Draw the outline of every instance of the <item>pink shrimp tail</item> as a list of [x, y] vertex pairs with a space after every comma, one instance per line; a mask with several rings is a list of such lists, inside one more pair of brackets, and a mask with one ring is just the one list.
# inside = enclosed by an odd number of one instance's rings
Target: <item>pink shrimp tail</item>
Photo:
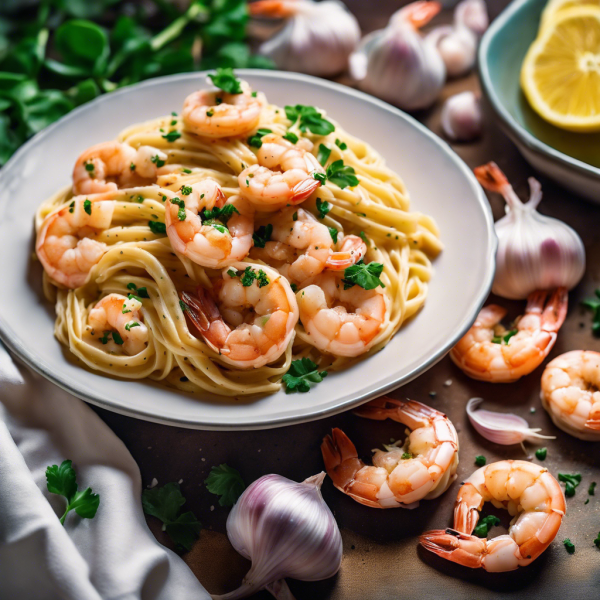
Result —
[[567, 314], [568, 304], [568, 294], [566, 288], [558, 288], [551, 295], [547, 303], [545, 299], [549, 296], [549, 291], [536, 291], [529, 295], [526, 310], [527, 313], [542, 313], [542, 324], [541, 329], [550, 332], [557, 332], [563, 324]]
[[474, 173], [481, 186], [490, 191], [498, 193], [502, 193], [503, 191], [509, 183], [505, 175], [495, 162], [493, 161], [475, 168]]
[[396, 421], [410, 426], [435, 417], [444, 417], [443, 413], [414, 400], [403, 401], [384, 396], [364, 405], [355, 410], [353, 413], [359, 416], [375, 420], [384, 420], [389, 418]]
[[284, 18], [294, 15], [297, 11], [296, 2], [289, 0], [259, 0], [248, 4], [248, 8], [251, 16], [256, 17], [263, 17]]
[[469, 568], [480, 568], [485, 555], [486, 541], [475, 536], [465, 534], [449, 528], [445, 530], [433, 530], [421, 535], [419, 540], [421, 545], [426, 549], [441, 557]]
[[422, 0], [414, 2], [401, 9], [398, 14], [399, 18], [404, 19], [417, 29], [419, 29], [424, 26], [440, 12], [442, 8], [442, 4], [434, 0], [427, 1]]
[[308, 198], [321, 184], [319, 181], [311, 177], [309, 177], [296, 184], [292, 189], [292, 203], [297, 204], [302, 202]]
[[344, 238], [339, 251], [331, 253], [326, 263], [326, 269], [336, 271], [344, 270], [360, 261], [366, 253], [367, 248], [365, 243], [357, 236], [349, 235]]

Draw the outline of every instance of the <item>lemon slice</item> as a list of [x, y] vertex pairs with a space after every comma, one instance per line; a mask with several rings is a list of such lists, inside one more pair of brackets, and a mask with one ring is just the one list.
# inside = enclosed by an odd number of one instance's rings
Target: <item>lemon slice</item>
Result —
[[532, 107], [542, 118], [556, 126], [567, 130], [583, 132], [600, 131], [600, 7], [586, 5], [558, 11], [550, 22], [544, 27], [526, 55], [521, 72], [521, 86]]
[[540, 28], [544, 28], [549, 23], [550, 23], [555, 15], [563, 10], [584, 5], [588, 5], [600, 7], [600, 0], [550, 0], [546, 6], [542, 14]]

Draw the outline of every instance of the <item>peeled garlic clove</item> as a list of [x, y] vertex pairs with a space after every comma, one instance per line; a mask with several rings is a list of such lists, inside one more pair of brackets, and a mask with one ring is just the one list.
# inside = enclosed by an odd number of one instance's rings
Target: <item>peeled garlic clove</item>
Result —
[[258, 53], [274, 61], [278, 68], [325, 77], [335, 75], [347, 69], [349, 56], [355, 49], [360, 41], [361, 33], [357, 20], [342, 3], [332, 0], [317, 2], [310, 0], [260, 0], [249, 4], [250, 13], [254, 16], [270, 16], [287, 18], [287, 23], [275, 36], [261, 45]]
[[555, 436], [545, 436], [538, 433], [539, 428], [534, 429], [530, 428], [526, 420], [512, 413], [500, 413], [480, 409], [476, 411], [476, 407], [483, 402], [483, 398], [471, 398], [467, 404], [467, 414], [471, 423], [478, 433], [491, 442], [502, 445], [510, 445], [522, 443], [527, 440], [540, 439], [555, 439]]
[[489, 21], [486, 5], [484, 0], [462, 0], [455, 8], [454, 19], [456, 26], [465, 26], [479, 37], [481, 37], [488, 27]]
[[463, 26], [459, 27], [446, 26], [442, 26], [429, 33], [427, 37], [435, 45], [443, 60], [449, 77], [457, 77], [466, 74], [473, 68], [476, 59], [477, 39], [476, 35], [469, 29]]
[[420, 1], [408, 5], [393, 15], [386, 29], [374, 32], [364, 38], [356, 53], [350, 57], [350, 71], [360, 88], [406, 110], [415, 110], [429, 107], [437, 99], [445, 81], [446, 71], [444, 63], [433, 42], [422, 37], [417, 29], [424, 25], [440, 11], [441, 5], [437, 2]]
[[235, 504], [227, 520], [227, 532], [230, 542], [239, 553], [253, 562], [239, 589], [222, 596], [213, 596], [213, 600], [232, 600], [249, 596], [262, 589], [267, 589], [278, 598], [294, 599], [283, 578], [288, 577], [306, 581], [315, 581], [332, 577], [340, 569], [342, 556], [342, 539], [335, 519], [321, 496], [320, 489], [325, 476], [324, 471], [299, 483], [275, 474], [263, 476], [249, 486]]
[[460, 141], [470, 141], [480, 136], [482, 132], [482, 114], [479, 101], [473, 92], [467, 91], [455, 95], [448, 98], [444, 104], [442, 111], [441, 118], [442, 129], [447, 137], [453, 140]]
[[498, 239], [498, 248], [496, 256], [496, 272], [492, 289], [493, 293], [508, 299], [524, 299], [537, 290], [546, 290], [561, 287], [572, 289], [581, 279], [585, 271], [585, 250], [581, 239], [575, 231], [562, 221], [542, 215], [536, 209], [542, 197], [541, 187], [538, 181], [533, 178], [529, 179], [531, 194], [529, 202], [522, 203], [498, 166], [494, 162], [475, 168], [475, 173], [482, 186], [492, 191], [502, 194], [507, 203], [507, 215], [495, 223], [495, 228]]

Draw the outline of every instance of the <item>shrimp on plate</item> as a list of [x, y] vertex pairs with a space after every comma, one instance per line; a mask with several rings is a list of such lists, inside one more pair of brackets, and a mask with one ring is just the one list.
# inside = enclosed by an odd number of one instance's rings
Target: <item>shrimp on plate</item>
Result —
[[313, 345], [321, 351], [335, 356], [356, 357], [368, 351], [373, 345], [377, 335], [381, 330], [385, 321], [388, 308], [389, 300], [380, 287], [368, 290], [355, 285], [347, 289], [342, 279], [343, 274], [329, 271], [324, 271], [310, 281], [310, 285], [297, 292], [297, 296], [301, 322]]
[[238, 177], [241, 195], [254, 204], [259, 211], [269, 212], [278, 210], [287, 206], [299, 204], [308, 198], [322, 183], [312, 176], [316, 173], [324, 173], [323, 168], [311, 152], [313, 145], [307, 138], [301, 138], [295, 145], [275, 134], [267, 134], [262, 139], [262, 145], [257, 154], [258, 163], [243, 170]]
[[231, 267], [224, 270], [221, 278], [215, 282], [211, 291], [199, 286], [195, 294], [182, 292], [182, 300], [186, 307], [185, 315], [213, 351], [217, 352], [225, 363], [241, 369], [259, 368], [278, 359], [285, 351], [293, 338], [298, 317], [298, 307], [289, 283], [275, 270], [269, 267], [236, 263]]
[[185, 99], [182, 112], [182, 117], [185, 128], [197, 135], [212, 138], [230, 137], [248, 134], [257, 127], [263, 106], [261, 100], [257, 97], [252, 96], [250, 88], [246, 82], [241, 82], [241, 93], [227, 93], [221, 90], [200, 90], [192, 93]]
[[75, 197], [66, 205], [49, 214], [44, 220], [38, 234], [36, 242], [36, 253], [46, 272], [54, 281], [68, 288], [75, 289], [85, 284], [93, 266], [97, 264], [105, 253], [107, 248], [106, 244], [92, 238], [110, 227], [114, 210], [114, 200], [96, 200], [92, 202], [84, 197]]
[[374, 466], [366, 465], [358, 458], [355, 446], [340, 429], [334, 429], [331, 436], [326, 436], [321, 446], [325, 467], [336, 488], [348, 495], [361, 504], [377, 508], [392, 508], [396, 507], [413, 508], [423, 499], [434, 499], [444, 493], [456, 478], [459, 445], [456, 431], [450, 420], [442, 413], [416, 401], [403, 401], [382, 397], [367, 404], [355, 411], [357, 415], [371, 419], [382, 420], [389, 418], [405, 425], [412, 430], [402, 445], [386, 446], [385, 450], [375, 449], [372, 461]]
[[541, 398], [543, 406], [549, 413], [556, 426], [573, 436], [588, 441], [600, 441], [600, 352], [576, 350], [565, 353], [553, 359], [545, 368], [541, 381]]
[[[90, 335], [94, 334], [94, 339], [101, 340], [100, 332], [104, 333], [113, 332], [112, 341], [109, 350], [113, 351], [120, 346], [126, 354], [131, 356], [140, 353], [146, 348], [148, 340], [148, 329], [144, 322], [140, 310], [143, 304], [138, 300], [115, 293], [111, 293], [100, 300], [90, 311], [88, 317], [88, 324], [91, 329]], [[105, 335], [102, 343], [108, 343], [108, 336]], [[113, 335], [116, 329], [118, 336]]]
[[557, 333], [564, 321], [567, 313], [568, 297], [566, 288], [557, 288], [546, 302], [549, 292], [539, 291], [530, 294], [524, 315], [517, 320], [515, 329], [507, 331], [500, 323], [506, 313], [505, 309], [497, 305], [486, 306], [480, 312], [473, 326], [450, 352], [450, 357], [459, 368], [472, 378], [485, 381], [504, 383], [512, 382], [530, 373], [542, 363], [554, 345], [557, 338]]
[[354, 235], [345, 235], [338, 245], [338, 250], [332, 253], [329, 257], [326, 263], [326, 269], [334, 271], [342, 271], [363, 259], [366, 253], [367, 249], [366, 243], [358, 236]]
[[[557, 534], [566, 510], [565, 498], [557, 480], [544, 467], [520, 460], [506, 460], [490, 464], [475, 471], [459, 489], [454, 511], [454, 529], [428, 531], [420, 537], [420, 542], [425, 548], [446, 559], [471, 568], [482, 568], [490, 572], [506, 572], [528, 565], [544, 552]], [[489, 539], [482, 538], [472, 535], [479, 518], [479, 512], [485, 502], [491, 502], [495, 507], [507, 509], [512, 518], [508, 534]]]
[[154, 182], [161, 173], [169, 171], [167, 167], [160, 167], [156, 166], [167, 160], [167, 155], [160, 150], [149, 146], [141, 146], [137, 150], [128, 144], [115, 141], [110, 141], [98, 144], [89, 148], [82, 153], [77, 160], [73, 172], [73, 193], [77, 195], [91, 194], [114, 191], [120, 188], [144, 185]]
[[165, 219], [167, 233], [172, 246], [175, 251], [202, 266], [210, 268], [220, 268], [241, 260], [247, 256], [251, 248], [254, 222], [252, 206], [239, 196], [228, 201], [218, 184], [213, 179], [206, 179], [189, 186], [183, 186], [177, 195], [171, 191], [164, 191], [167, 197]]

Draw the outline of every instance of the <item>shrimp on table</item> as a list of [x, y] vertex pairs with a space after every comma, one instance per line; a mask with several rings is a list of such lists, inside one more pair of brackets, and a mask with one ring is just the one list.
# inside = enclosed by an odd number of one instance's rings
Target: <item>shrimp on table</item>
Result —
[[257, 127], [262, 109], [262, 103], [260, 99], [252, 96], [248, 84], [241, 82], [241, 93], [234, 94], [218, 90], [202, 90], [192, 93], [185, 99], [182, 112], [182, 117], [185, 128], [197, 135], [212, 138], [230, 137], [248, 134]]
[[366, 465], [358, 458], [355, 446], [341, 430], [334, 429], [331, 436], [326, 436], [321, 446], [326, 469], [336, 488], [350, 496], [359, 503], [376, 508], [413, 507], [407, 506], [424, 499], [434, 499], [444, 493], [455, 479], [458, 462], [458, 438], [454, 426], [444, 414], [416, 401], [403, 401], [382, 397], [367, 404], [355, 411], [357, 415], [376, 420], [392, 419], [407, 426], [412, 430], [402, 446], [386, 446], [386, 450], [374, 449], [373, 466]]
[[106, 244], [92, 238], [110, 227], [114, 210], [114, 200], [97, 200], [93, 202], [83, 197], [75, 197], [66, 205], [49, 214], [43, 222], [37, 237], [36, 246], [36, 253], [46, 272], [52, 279], [68, 288], [75, 289], [85, 284], [93, 266], [98, 263], [107, 250]]
[[[103, 344], [108, 343], [107, 333], [112, 333], [112, 343], [122, 347], [123, 351], [130, 356], [140, 353], [146, 348], [148, 340], [148, 331], [140, 311], [142, 303], [138, 300], [115, 293], [111, 293], [100, 300], [90, 311], [88, 317], [88, 325], [92, 329], [95, 339], [99, 339]], [[101, 332], [105, 334], [103, 340], [100, 335]], [[114, 335], [115, 329], [118, 335]]]
[[146, 185], [154, 181], [166, 169], [157, 167], [168, 159], [167, 155], [160, 150], [149, 146], [141, 146], [137, 150], [125, 143], [114, 141], [109, 141], [92, 146], [82, 153], [76, 162], [73, 172], [73, 194], [91, 194], [114, 191], [120, 188]]
[[321, 351], [335, 356], [356, 357], [368, 351], [373, 345], [377, 335], [381, 330], [386, 319], [389, 300], [380, 287], [368, 290], [355, 285], [346, 290], [340, 274], [325, 271], [313, 279], [310, 284], [297, 293], [301, 322], [313, 345]]
[[298, 309], [295, 297], [287, 280], [272, 268], [264, 266], [251, 266], [246, 263], [235, 263], [232, 268], [225, 269], [220, 280], [215, 281], [212, 292], [200, 286], [194, 295], [183, 291], [182, 299], [187, 309], [184, 313], [206, 342], [226, 363], [241, 369], [259, 368], [278, 359], [285, 351], [294, 335], [294, 328], [298, 320]]
[[554, 291], [546, 304], [549, 292], [539, 291], [530, 294], [524, 315], [517, 320], [515, 329], [508, 331], [499, 323], [506, 314], [505, 309], [497, 305], [486, 306], [480, 312], [473, 326], [451, 351], [450, 356], [454, 363], [470, 377], [480, 380], [504, 383], [516, 381], [521, 377], [530, 373], [542, 363], [554, 345], [557, 338], [557, 333], [564, 321], [567, 312], [568, 298], [566, 288], [560, 288]]
[[243, 170], [238, 177], [241, 195], [254, 204], [258, 210], [268, 212], [275, 211], [290, 205], [299, 204], [308, 198], [321, 184], [312, 174], [323, 173], [323, 169], [311, 151], [313, 146], [311, 141], [302, 137], [296, 145], [275, 134], [267, 134], [262, 139], [262, 145], [257, 154], [258, 163]]
[[[505, 460], [488, 465], [475, 471], [460, 488], [454, 508], [454, 529], [428, 531], [420, 537], [420, 543], [427, 549], [444, 558], [470, 568], [482, 568], [490, 572], [502, 572], [514, 570], [521, 566], [527, 566], [543, 553], [557, 534], [566, 510], [565, 498], [558, 482], [545, 468], [525, 461], [517, 460]], [[479, 518], [479, 512], [485, 502], [491, 502], [496, 508], [505, 508], [513, 518], [508, 533], [489, 540], [472, 535]]]
[[549, 413], [556, 426], [573, 436], [588, 441], [600, 441], [600, 353], [592, 351], [584, 351], [579, 350], [567, 352], [553, 359], [546, 367], [541, 379], [541, 398], [543, 406]]
[[254, 210], [244, 199], [239, 197], [228, 200], [219, 186], [213, 179], [206, 179], [189, 186], [183, 186], [176, 196], [173, 191], [164, 191], [167, 197], [165, 219], [167, 233], [172, 246], [175, 251], [202, 266], [210, 268], [220, 268], [241, 260], [247, 256], [252, 245], [253, 226], [254, 222], [253, 216]]

